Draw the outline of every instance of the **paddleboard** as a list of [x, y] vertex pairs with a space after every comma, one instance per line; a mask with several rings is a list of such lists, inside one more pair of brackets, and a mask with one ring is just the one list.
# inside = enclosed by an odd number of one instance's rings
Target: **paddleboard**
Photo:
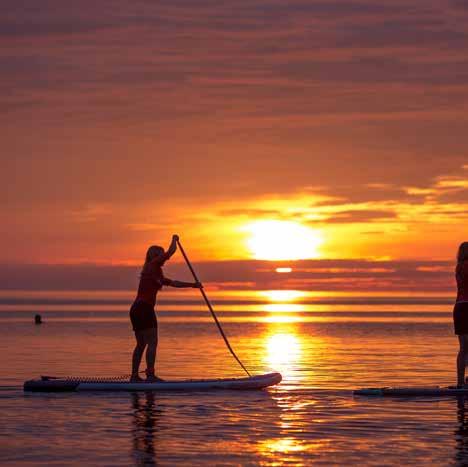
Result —
[[29, 380], [24, 383], [24, 391], [42, 392], [105, 391], [197, 391], [226, 389], [229, 390], [242, 390], [261, 389], [275, 385], [281, 382], [282, 378], [280, 373], [275, 372], [266, 374], [242, 378], [211, 379], [189, 380], [171, 380], [159, 382], [138, 382], [120, 381], [90, 378], [91, 379], [81, 378], [68, 378], [42, 377], [41, 379]]
[[354, 395], [371, 396], [411, 396], [415, 397], [422, 396], [468, 396], [468, 388], [444, 387], [383, 387], [381, 388], [364, 388], [353, 391]]

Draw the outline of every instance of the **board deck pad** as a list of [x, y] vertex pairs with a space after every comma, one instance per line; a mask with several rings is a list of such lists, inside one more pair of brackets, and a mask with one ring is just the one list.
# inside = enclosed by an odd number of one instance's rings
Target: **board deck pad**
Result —
[[353, 391], [353, 394], [367, 396], [404, 396], [408, 397], [411, 396], [415, 397], [422, 396], [468, 396], [468, 387], [461, 388], [451, 387], [437, 387], [392, 387], [370, 388], [364, 388]]
[[43, 377], [40, 379], [29, 380], [24, 383], [24, 391], [41, 392], [102, 391], [200, 391], [221, 389], [236, 390], [261, 389], [279, 384], [283, 378], [280, 373], [275, 372], [266, 374], [240, 378], [207, 379], [187, 380], [171, 380], [159, 382], [137, 382], [121, 381], [113, 379], [108, 380], [96, 378], [67, 378]]

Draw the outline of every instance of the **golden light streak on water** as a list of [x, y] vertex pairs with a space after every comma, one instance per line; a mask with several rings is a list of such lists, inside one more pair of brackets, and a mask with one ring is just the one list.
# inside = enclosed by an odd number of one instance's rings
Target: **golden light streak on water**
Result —
[[303, 318], [299, 316], [281, 315], [275, 315], [273, 316], [269, 316], [262, 319], [261, 320], [262, 322], [269, 323], [295, 323], [302, 322]]
[[283, 303], [277, 303], [273, 304], [267, 304], [262, 307], [262, 311], [274, 313], [287, 313], [302, 312], [307, 311], [307, 307], [303, 305], [299, 304]]
[[276, 267], [276, 272], [279, 273], [288, 273], [292, 272], [292, 268], [290, 267], [278, 267], [277, 269]]
[[285, 380], [291, 379], [294, 369], [298, 367], [302, 352], [302, 343], [297, 333], [296, 335], [294, 326], [283, 321], [281, 326], [277, 321], [275, 327], [277, 331], [267, 336], [265, 342], [265, 349], [264, 353], [266, 362], [269, 367], [280, 372]]
[[[313, 443], [309, 442], [305, 443], [300, 439], [294, 438], [288, 437], [290, 438], [283, 438], [279, 439], [269, 440], [265, 442], [260, 445], [260, 450], [263, 454], [270, 453], [278, 455], [282, 453], [287, 454], [291, 453], [307, 451], [311, 451], [319, 449], [328, 443], [319, 441]], [[274, 460], [278, 461], [277, 456]], [[279, 461], [278, 465], [282, 464]]]
[[307, 448], [301, 444], [299, 440], [292, 438], [282, 438], [284, 439], [273, 440], [265, 442], [263, 446], [266, 451], [277, 453], [281, 453], [298, 452], [303, 451]]
[[259, 294], [265, 297], [269, 300], [273, 302], [290, 302], [306, 296], [307, 292], [296, 290], [269, 290], [265, 291], [260, 291]]

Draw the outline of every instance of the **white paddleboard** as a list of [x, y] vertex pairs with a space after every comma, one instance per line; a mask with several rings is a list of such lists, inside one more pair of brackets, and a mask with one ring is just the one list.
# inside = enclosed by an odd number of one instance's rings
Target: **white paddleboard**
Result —
[[381, 388], [364, 388], [353, 391], [354, 395], [373, 396], [411, 396], [415, 397], [422, 396], [468, 396], [468, 388], [444, 387], [383, 387]]
[[239, 390], [260, 389], [272, 386], [281, 382], [282, 378], [281, 374], [275, 372], [266, 374], [242, 378], [209, 379], [195, 380], [171, 380], [159, 382], [136, 382], [88, 379], [83, 378], [75, 379], [69, 378], [63, 379], [51, 377], [43, 377], [40, 379], [25, 381], [24, 385], [24, 391], [43, 392], [100, 391], [199, 391], [223, 389], [234, 390]]

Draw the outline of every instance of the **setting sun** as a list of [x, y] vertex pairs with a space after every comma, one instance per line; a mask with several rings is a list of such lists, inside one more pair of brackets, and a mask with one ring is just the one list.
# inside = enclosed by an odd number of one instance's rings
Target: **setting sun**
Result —
[[251, 234], [247, 241], [247, 245], [252, 254], [255, 259], [274, 260], [293, 260], [315, 258], [319, 256], [318, 252], [318, 248], [322, 242], [321, 234], [315, 230], [296, 222], [289, 221], [263, 220], [252, 222], [246, 226], [246, 230]]

